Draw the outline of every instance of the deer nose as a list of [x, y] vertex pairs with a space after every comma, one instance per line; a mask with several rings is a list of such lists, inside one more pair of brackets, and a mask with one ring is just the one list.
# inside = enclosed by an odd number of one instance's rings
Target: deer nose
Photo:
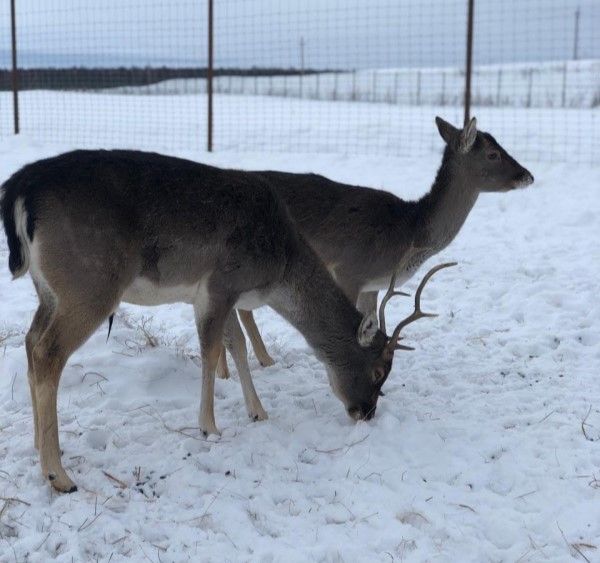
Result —
[[523, 168], [523, 171], [518, 174], [513, 182], [512, 187], [513, 189], [518, 188], [522, 188], [526, 187], [530, 185], [534, 182], [534, 178], [532, 174], [527, 170]]
[[518, 185], [521, 187], [529, 186], [529, 185], [533, 184], [534, 180], [533, 176], [527, 169], [523, 169], [523, 171], [519, 177], [518, 181]]
[[376, 406], [374, 406], [364, 413], [363, 419], [366, 420], [370, 420], [374, 417], [376, 409]]
[[372, 405], [362, 404], [355, 407], [351, 407], [347, 409], [348, 415], [356, 421], [365, 420], [370, 420], [375, 416], [376, 405], [370, 406]]

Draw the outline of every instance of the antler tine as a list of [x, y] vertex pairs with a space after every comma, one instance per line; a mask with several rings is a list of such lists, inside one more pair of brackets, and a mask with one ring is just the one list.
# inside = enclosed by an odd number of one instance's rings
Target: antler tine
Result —
[[425, 286], [431, 277], [437, 272], [442, 269], [457, 265], [456, 261], [437, 265], [429, 270], [423, 278], [419, 285], [415, 294], [415, 307], [413, 313], [400, 322], [396, 327], [390, 339], [390, 344], [394, 349], [413, 350], [413, 348], [398, 344], [400, 337], [400, 333], [403, 328], [409, 324], [421, 318], [428, 317], [435, 317], [438, 315], [431, 313], [426, 313], [421, 310], [420, 303], [421, 294]]
[[397, 276], [395, 271], [391, 278], [389, 287], [382, 299], [379, 310], [379, 327], [382, 332], [386, 333], [385, 308], [388, 302], [392, 297], [397, 296], [409, 296], [409, 294], [399, 291], [395, 291], [395, 284]]

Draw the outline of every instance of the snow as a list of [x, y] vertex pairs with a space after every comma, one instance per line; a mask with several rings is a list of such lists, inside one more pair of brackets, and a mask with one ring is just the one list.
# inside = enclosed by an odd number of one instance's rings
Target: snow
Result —
[[[216, 93], [251, 95], [263, 95], [324, 100], [373, 102], [406, 105], [441, 105], [462, 106], [464, 99], [464, 67], [423, 67], [419, 68], [384, 68], [343, 72], [284, 76], [249, 76], [215, 75], [213, 88]], [[473, 68], [472, 105], [510, 107], [591, 108], [600, 104], [599, 59], [586, 60], [478, 65]], [[108, 89], [108, 93], [118, 93], [156, 95], [206, 93], [206, 78], [184, 79], [178, 78], [140, 86], [126, 86]]]
[[[32, 420], [23, 340], [37, 303], [30, 279], [10, 280], [5, 239], [0, 237], [0, 535], [0, 562], [95, 561], [425, 561], [448, 562], [597, 560], [600, 543], [600, 385], [600, 307], [598, 299], [600, 252], [600, 168], [529, 161], [512, 152], [537, 178], [532, 188], [505, 194], [483, 194], [453, 245], [428, 263], [457, 259], [459, 266], [438, 274], [423, 294], [423, 306], [441, 315], [412, 325], [406, 336], [417, 351], [398, 354], [373, 421], [353, 423], [330, 391], [325, 371], [299, 334], [266, 307], [255, 314], [276, 365], [262, 369], [252, 355], [253, 379], [270, 420], [254, 424], [248, 420], [237, 375], [216, 384], [216, 415], [223, 437], [204, 439], [196, 428], [200, 389], [197, 344], [191, 306], [173, 305], [150, 308], [123, 305], [108, 341], [106, 324], [70, 360], [61, 379], [59, 410], [63, 463], [80, 487], [78, 493], [57, 496], [43, 480], [33, 443]], [[441, 157], [437, 153], [406, 159], [376, 156], [231, 152], [208, 154], [187, 149], [175, 153], [222, 166], [320, 172], [337, 180], [387, 189], [405, 198], [417, 197], [429, 188]], [[66, 150], [69, 146], [27, 137], [0, 139], [0, 181], [25, 163]], [[400, 298], [390, 304], [390, 318], [400, 318], [410, 310], [410, 300]], [[407, 286], [413, 291], [418, 275]]]
[[[330, 101], [232, 94], [218, 94], [214, 101], [214, 146], [216, 151], [350, 154], [380, 156], [426, 157], [440, 148], [440, 140], [433, 119], [438, 114], [455, 125], [463, 121], [463, 109], [458, 106], [419, 106], [343, 101]], [[206, 147], [206, 96], [198, 93], [157, 95], [74, 92], [36, 90], [21, 92], [20, 97], [21, 131], [46, 144], [66, 143], [78, 147], [114, 146], [158, 150], [162, 152], [200, 150]], [[493, 132], [507, 150], [528, 161], [595, 163], [600, 152], [600, 106], [589, 109], [489, 107], [472, 108], [481, 128]], [[10, 92], [0, 92], [0, 137], [12, 135], [12, 100]], [[311, 158], [296, 159], [302, 170], [310, 166]], [[428, 186], [433, 176], [429, 176], [419, 185]]]

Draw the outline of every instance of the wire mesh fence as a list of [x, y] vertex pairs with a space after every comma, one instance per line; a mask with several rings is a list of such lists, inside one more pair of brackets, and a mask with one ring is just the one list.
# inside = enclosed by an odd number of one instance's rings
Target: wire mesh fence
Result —
[[[214, 42], [212, 131], [214, 150], [360, 153], [405, 156], [425, 154], [442, 147], [432, 120], [438, 114], [457, 124], [462, 122], [465, 97], [465, 65], [468, 0], [214, 0], [212, 28]], [[17, 0], [15, 9], [17, 70], [11, 70], [11, 6], [16, 0], [5, 0], [0, 7], [0, 30], [5, 41], [0, 47], [0, 136], [14, 134], [13, 81], [18, 79], [19, 130], [41, 141], [77, 146], [133, 147], [170, 150], [206, 148], [208, 127], [208, 0], [106, 0], [100, 4], [76, 0]], [[539, 0], [494, 2], [490, 0], [475, 0], [471, 113], [520, 158], [596, 162], [600, 148], [600, 4], [592, 0]]]

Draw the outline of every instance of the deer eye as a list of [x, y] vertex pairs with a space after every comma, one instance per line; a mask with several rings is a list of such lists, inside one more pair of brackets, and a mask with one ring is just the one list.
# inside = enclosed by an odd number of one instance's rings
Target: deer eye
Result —
[[500, 156], [499, 152], [495, 151], [492, 151], [487, 153], [487, 159], [493, 161], [495, 161], [500, 160]]

